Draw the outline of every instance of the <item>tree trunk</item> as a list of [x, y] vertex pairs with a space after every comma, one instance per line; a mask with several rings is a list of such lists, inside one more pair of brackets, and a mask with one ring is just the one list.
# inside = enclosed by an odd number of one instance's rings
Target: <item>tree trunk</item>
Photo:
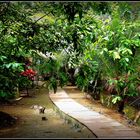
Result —
[[119, 102], [118, 105], [118, 112], [122, 114], [124, 114], [123, 109], [124, 111], [125, 100], [123, 100]]
[[119, 102], [118, 107], [118, 112], [124, 114], [123, 110], [124, 110], [125, 103], [126, 103], [128, 98], [125, 94], [122, 98], [122, 101]]

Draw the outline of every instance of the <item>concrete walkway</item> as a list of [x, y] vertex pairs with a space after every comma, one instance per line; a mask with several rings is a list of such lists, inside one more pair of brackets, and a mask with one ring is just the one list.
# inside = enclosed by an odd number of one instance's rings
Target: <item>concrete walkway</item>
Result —
[[89, 109], [71, 99], [63, 89], [58, 88], [58, 90], [56, 94], [52, 93], [50, 93], [50, 97], [51, 99], [58, 108], [65, 113], [74, 118], [80, 122], [84, 125], [88, 127], [97, 137], [98, 138], [133, 138], [138, 139], [140, 138], [140, 134], [137, 133], [131, 129], [123, 125], [115, 120], [108, 118], [101, 114], [97, 112], [89, 110]]

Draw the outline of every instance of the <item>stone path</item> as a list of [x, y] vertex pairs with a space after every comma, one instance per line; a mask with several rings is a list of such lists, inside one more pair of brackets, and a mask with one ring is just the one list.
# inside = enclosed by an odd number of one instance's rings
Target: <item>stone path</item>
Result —
[[64, 90], [60, 88], [58, 88], [58, 90], [56, 94], [52, 93], [50, 93], [50, 97], [51, 99], [58, 108], [65, 113], [74, 118], [80, 122], [84, 125], [88, 127], [97, 137], [98, 138], [135, 138], [139, 139], [140, 138], [140, 134], [137, 133], [130, 128], [125, 126], [117, 121], [107, 117], [97, 112], [89, 110], [89, 109], [78, 103], [74, 100], [70, 98]]

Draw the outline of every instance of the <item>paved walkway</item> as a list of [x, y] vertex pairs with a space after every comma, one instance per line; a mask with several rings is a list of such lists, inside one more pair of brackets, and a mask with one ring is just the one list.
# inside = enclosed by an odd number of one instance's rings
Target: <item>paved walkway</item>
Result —
[[110, 118], [108, 118], [101, 114], [97, 112], [89, 110], [89, 109], [71, 99], [63, 89], [58, 88], [58, 90], [56, 94], [52, 93], [50, 93], [50, 97], [51, 99], [58, 108], [65, 113], [74, 118], [80, 122], [84, 125], [88, 127], [97, 137], [98, 138], [135, 138], [139, 139], [140, 138], [140, 134], [137, 133], [130, 128], [127, 127], [118, 122], [117, 121]]

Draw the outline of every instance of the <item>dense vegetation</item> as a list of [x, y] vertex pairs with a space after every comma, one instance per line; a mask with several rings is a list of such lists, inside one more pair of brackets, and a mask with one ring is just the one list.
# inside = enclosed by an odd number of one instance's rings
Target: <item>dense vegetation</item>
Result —
[[101, 91], [105, 91], [112, 97], [111, 99], [114, 104], [118, 103], [118, 111], [122, 113], [124, 104], [129, 96], [138, 96], [140, 89], [140, 69], [139, 65], [140, 41], [140, 32], [139, 11], [137, 6], [139, 3], [136, 4], [131, 2], [53, 2], [1, 2], [0, 5], [0, 68], [0, 100], [4, 101], [15, 96], [16, 92], [21, 89], [27, 87], [31, 87], [35, 75], [49, 81], [49, 88], [54, 90], [55, 93], [58, 85], [62, 87], [70, 82], [75, 85], [76, 85], [82, 90], [90, 93], [95, 99], [99, 99]]

